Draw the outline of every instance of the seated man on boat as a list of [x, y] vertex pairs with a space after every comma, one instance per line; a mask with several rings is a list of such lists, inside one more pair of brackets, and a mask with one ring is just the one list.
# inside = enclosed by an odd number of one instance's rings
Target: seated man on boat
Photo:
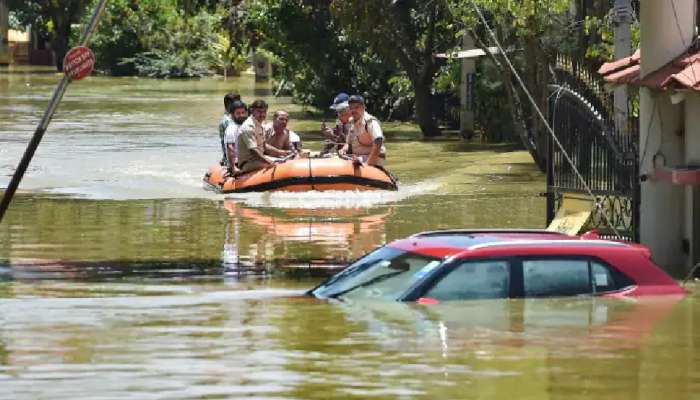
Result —
[[226, 162], [226, 149], [224, 141], [225, 133], [228, 126], [232, 120], [229, 110], [231, 103], [237, 100], [240, 100], [241, 98], [240, 94], [229, 92], [224, 97], [224, 114], [218, 126], [219, 133], [222, 151], [223, 155], [221, 164], [224, 165]]
[[352, 115], [350, 130], [347, 137], [346, 143], [339, 153], [341, 156], [347, 154], [351, 156], [353, 160], [359, 163], [365, 163], [369, 165], [382, 167], [386, 156], [386, 150], [384, 144], [384, 136], [379, 122], [377, 118], [366, 112], [364, 98], [359, 95], [352, 95], [348, 101], [350, 111]]
[[234, 174], [238, 172], [237, 163], [238, 157], [236, 147], [242, 124], [248, 118], [247, 105], [238, 99], [229, 104], [229, 113], [231, 120], [226, 129], [224, 138], [225, 154], [225, 161], [231, 173]]
[[321, 133], [326, 138], [324, 147], [320, 154], [325, 154], [341, 150], [346, 142], [350, 127], [350, 121], [351, 115], [348, 102], [349, 96], [345, 93], [339, 93], [335, 98], [333, 104], [329, 107], [337, 113], [337, 120], [334, 128], [327, 127], [323, 124]]
[[287, 128], [289, 120], [289, 114], [284, 110], [277, 110], [273, 115], [273, 119], [272, 124], [266, 132], [266, 143], [268, 147], [265, 152], [277, 151], [284, 156], [288, 156], [295, 153], [298, 157], [298, 151], [295, 145], [296, 141], [300, 146], [300, 141], [298, 135]]
[[283, 157], [289, 155], [289, 152], [276, 149], [266, 143], [265, 138], [265, 129], [264, 122], [267, 115], [268, 105], [262, 100], [256, 100], [250, 107], [251, 115], [245, 120], [240, 129], [240, 133], [237, 139], [236, 145], [238, 164], [238, 168], [244, 173], [264, 168], [273, 164], [280, 160], [276, 157]]

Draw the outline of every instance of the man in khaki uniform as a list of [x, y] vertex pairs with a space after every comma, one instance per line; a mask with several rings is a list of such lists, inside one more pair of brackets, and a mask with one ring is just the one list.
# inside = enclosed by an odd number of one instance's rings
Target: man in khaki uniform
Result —
[[349, 154], [353, 156], [353, 160], [375, 166], [383, 166], [386, 155], [386, 150], [384, 144], [384, 136], [378, 119], [365, 111], [365, 105], [364, 98], [359, 95], [354, 95], [350, 97], [348, 102], [352, 116], [350, 130], [348, 134], [346, 144], [339, 152], [341, 154]]
[[276, 160], [265, 155], [265, 137], [263, 124], [267, 114], [267, 104], [262, 100], [257, 100], [251, 104], [251, 115], [245, 120], [241, 126], [236, 146], [238, 159], [238, 165], [242, 173], [248, 172], [264, 168], [273, 164]]

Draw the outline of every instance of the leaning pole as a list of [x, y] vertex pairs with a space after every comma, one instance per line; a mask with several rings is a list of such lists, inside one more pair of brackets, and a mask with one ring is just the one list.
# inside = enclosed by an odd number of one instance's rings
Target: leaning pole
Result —
[[[0, 223], [1, 223], [7, 209], [35, 153], [52, 118], [54, 113], [64, 94], [69, 83], [73, 80], [73, 76], [66, 71], [56, 88], [46, 110], [29, 143], [16, 169], [0, 203]], [[94, 31], [106, 5], [107, 0], [101, 0], [95, 9], [89, 24], [86, 27], [79, 42], [79, 47], [83, 47], [87, 45]]]

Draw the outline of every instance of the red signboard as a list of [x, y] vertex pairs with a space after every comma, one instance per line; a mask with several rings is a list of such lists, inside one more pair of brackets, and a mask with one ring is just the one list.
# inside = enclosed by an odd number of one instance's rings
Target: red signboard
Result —
[[87, 76], [92, 72], [95, 62], [95, 57], [92, 51], [88, 47], [80, 46], [71, 49], [64, 57], [63, 68], [65, 74], [72, 80], [80, 80]]

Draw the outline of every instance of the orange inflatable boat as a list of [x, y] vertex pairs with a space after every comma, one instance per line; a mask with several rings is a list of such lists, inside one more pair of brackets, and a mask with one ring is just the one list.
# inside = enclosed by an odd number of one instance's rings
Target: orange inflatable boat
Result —
[[352, 161], [335, 157], [336, 158], [303, 158], [288, 161], [235, 177], [228, 176], [226, 167], [217, 164], [210, 167], [203, 179], [210, 188], [220, 193], [237, 193], [271, 191], [293, 191], [366, 190], [397, 190], [396, 180], [387, 172], [376, 167], [364, 165], [354, 165]]

